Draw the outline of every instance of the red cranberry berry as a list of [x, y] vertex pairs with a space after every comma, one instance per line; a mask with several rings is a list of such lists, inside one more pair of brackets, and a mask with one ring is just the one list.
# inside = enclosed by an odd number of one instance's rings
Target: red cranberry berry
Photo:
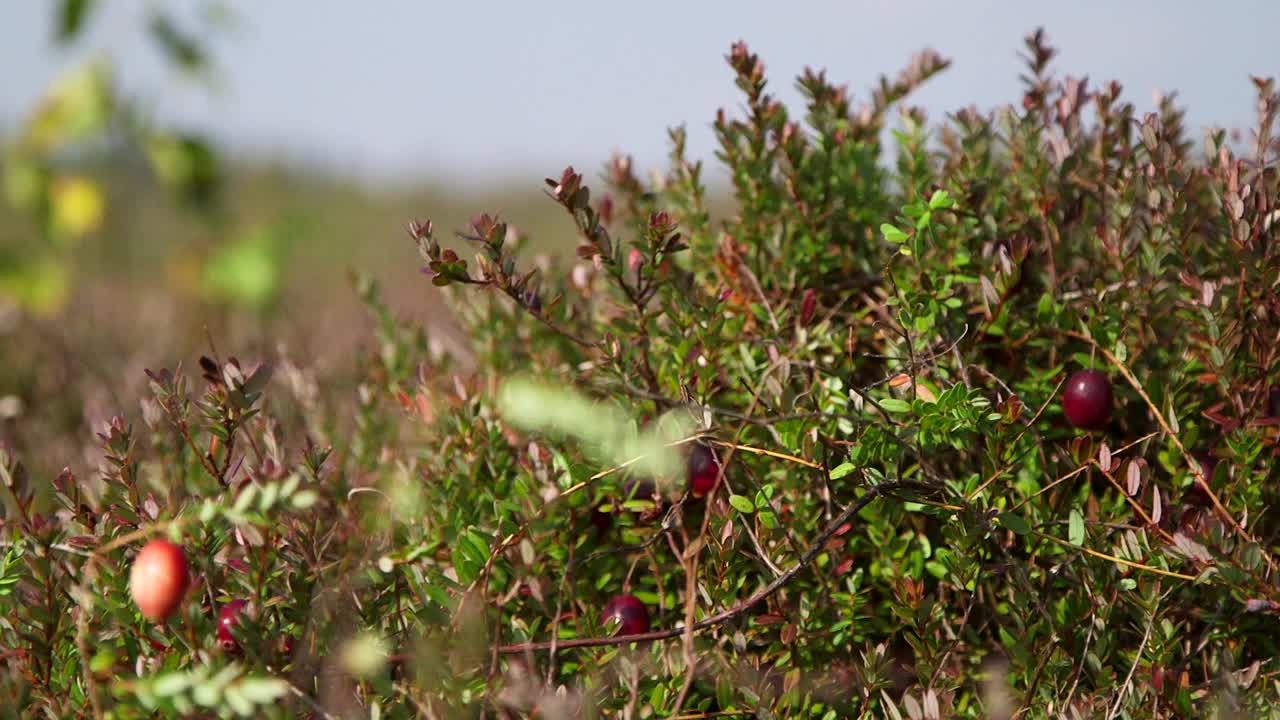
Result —
[[231, 629], [239, 623], [241, 614], [249, 603], [243, 599], [235, 599], [224, 605], [220, 612], [217, 627], [217, 637], [220, 647], [227, 652], [233, 652], [239, 650], [239, 645]]
[[1068, 378], [1062, 399], [1064, 411], [1070, 423], [1077, 428], [1088, 429], [1096, 429], [1106, 424], [1109, 420], [1113, 402], [1113, 393], [1111, 384], [1106, 374], [1098, 370], [1080, 370]]
[[613, 597], [605, 607], [602, 614], [602, 622], [607, 626], [611, 623], [617, 623], [616, 635], [632, 635], [648, 632], [650, 628], [650, 619], [648, 610], [642, 602], [630, 593]]
[[705, 496], [712, 492], [718, 483], [720, 472], [720, 467], [712, 450], [706, 445], [698, 443], [693, 446], [687, 459], [688, 487], [694, 496]]
[[146, 544], [134, 560], [130, 576], [130, 592], [135, 603], [145, 618], [158, 622], [165, 620], [179, 607], [190, 584], [189, 566], [182, 549], [173, 543], [162, 539], [155, 539]]

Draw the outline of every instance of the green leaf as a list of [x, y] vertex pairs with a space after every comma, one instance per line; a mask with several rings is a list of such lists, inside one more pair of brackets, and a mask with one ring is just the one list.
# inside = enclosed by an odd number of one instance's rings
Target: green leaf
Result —
[[1127, 347], [1122, 340], [1117, 339], [1114, 346], [1113, 353], [1118, 360], [1123, 363], [1127, 361], [1128, 357]]
[[451, 552], [453, 564], [457, 575], [458, 581], [464, 585], [468, 585], [476, 579], [482, 566], [478, 566], [471, 561], [466, 552], [455, 546]]
[[247, 699], [259, 705], [270, 703], [284, 696], [288, 691], [288, 684], [282, 679], [271, 677], [248, 677], [241, 682], [239, 687], [242, 695]]
[[254, 709], [253, 704], [248, 701], [241, 693], [238, 686], [227, 687], [223, 695], [223, 699], [226, 705], [230, 707], [235, 713], [241, 717], [252, 717]]
[[934, 210], [939, 209], [944, 209], [953, 207], [955, 203], [949, 196], [948, 192], [940, 189], [934, 192], [929, 201], [929, 207]]
[[1070, 512], [1069, 521], [1069, 528], [1068, 539], [1071, 544], [1079, 546], [1084, 545], [1085, 531], [1083, 517], [1078, 509], [1074, 509]]
[[906, 413], [911, 411], [911, 405], [909, 402], [895, 398], [880, 399], [879, 404], [886, 410], [895, 413]]
[[187, 72], [194, 72], [204, 67], [207, 61], [205, 53], [197, 40], [198, 36], [181, 30], [167, 15], [155, 14], [151, 19], [149, 27], [152, 37], [167, 55], [168, 60]]
[[179, 694], [187, 690], [191, 685], [191, 679], [187, 674], [178, 672], [164, 675], [155, 679], [152, 686], [152, 692], [159, 697], [167, 697]]
[[905, 242], [908, 238], [906, 234], [895, 226], [889, 223], [885, 223], [880, 226], [880, 230], [885, 240], [897, 244]]
[[57, 41], [61, 43], [67, 43], [75, 39], [84, 28], [86, 19], [89, 15], [95, 4], [92, 0], [64, 0], [60, 3], [57, 21], [56, 34]]
[[1006, 512], [999, 515], [1000, 524], [1019, 535], [1025, 535], [1031, 531], [1031, 527], [1021, 515], [1011, 512]]
[[499, 402], [503, 415], [514, 424], [528, 430], [550, 431], [575, 437], [584, 442], [599, 461], [612, 466], [634, 461], [634, 469], [652, 477], [663, 478], [675, 477], [683, 471], [683, 458], [671, 445], [690, 435], [693, 430], [692, 422], [686, 415], [676, 411], [667, 413], [654, 422], [651, 430], [636, 432], [631, 418], [613, 406], [597, 402], [568, 386], [553, 386], [522, 378], [514, 378], [505, 383], [499, 392]]
[[305, 489], [297, 492], [289, 499], [294, 508], [301, 510], [305, 510], [309, 508], [317, 502], [319, 498], [315, 491], [309, 489]]
[[846, 462], [837, 466], [830, 471], [830, 479], [834, 480], [842, 478], [853, 472], [857, 469], [855, 465]]
[[245, 487], [241, 492], [237, 498], [231, 509], [233, 513], [242, 514], [247, 510], [257, 494], [257, 490], [258, 486], [250, 484]]
[[744, 514], [751, 514], [755, 512], [755, 506], [748, 497], [734, 494], [729, 496], [729, 502], [735, 509]]
[[95, 673], [99, 673], [104, 672], [112, 667], [115, 662], [115, 657], [113, 653], [110, 649], [99, 650], [90, 661], [90, 670]]

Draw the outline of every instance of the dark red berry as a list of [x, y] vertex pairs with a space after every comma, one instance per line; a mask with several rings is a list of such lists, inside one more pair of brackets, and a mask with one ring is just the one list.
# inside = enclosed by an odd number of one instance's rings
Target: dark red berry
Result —
[[243, 599], [235, 599], [224, 605], [220, 612], [217, 627], [217, 637], [220, 647], [228, 653], [239, 650], [239, 645], [231, 629], [239, 623], [241, 615], [248, 603]]
[[605, 607], [602, 614], [602, 621], [607, 628], [612, 622], [617, 624], [615, 634], [622, 635], [632, 635], [648, 632], [650, 628], [650, 620], [649, 613], [645, 605], [635, 596], [628, 594], [613, 597]]
[[1212, 507], [1212, 501], [1203, 487], [1197, 482], [1193, 482], [1184, 492], [1181, 501], [1182, 505], [1198, 508], [1207, 508]]
[[801, 325], [808, 325], [814, 316], [817, 308], [817, 290], [810, 288], [805, 291], [802, 297], [800, 316], [800, 321]]
[[1096, 429], [1106, 424], [1110, 417], [1113, 401], [1113, 393], [1111, 384], [1106, 374], [1098, 370], [1082, 370], [1073, 374], [1067, 381], [1062, 400], [1064, 411], [1070, 423], [1080, 429]]
[[613, 522], [613, 513], [604, 508], [609, 503], [602, 503], [591, 510], [590, 522], [598, 535], [604, 535], [611, 529]]
[[[1205, 481], [1211, 483], [1218, 463], [1218, 458], [1207, 450], [1199, 450], [1193, 454], [1205, 476]], [[1192, 487], [1200, 487], [1198, 481]]]
[[624, 490], [624, 500], [643, 500], [654, 501], [657, 493], [655, 484], [651, 480], [645, 479], [631, 479], [626, 484]]
[[1206, 534], [1208, 529], [1208, 524], [1211, 519], [1211, 514], [1207, 507], [1189, 504], [1184, 506], [1183, 510], [1171, 528], [1165, 528], [1194, 537]]
[[688, 478], [688, 487], [694, 496], [704, 496], [712, 492], [718, 483], [720, 472], [720, 467], [713, 452], [708, 446], [701, 444], [695, 444], [689, 454], [687, 462]]

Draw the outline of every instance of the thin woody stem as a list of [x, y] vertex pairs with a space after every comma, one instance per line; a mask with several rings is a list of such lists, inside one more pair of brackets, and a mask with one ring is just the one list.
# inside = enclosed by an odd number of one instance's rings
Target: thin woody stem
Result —
[[[859, 512], [877, 498], [889, 492], [906, 487], [921, 487], [917, 483], [902, 481], [891, 481], [870, 488], [835, 518], [810, 545], [796, 563], [755, 594], [738, 605], [695, 623], [690, 627], [693, 633], [722, 624], [740, 616], [775, 593], [811, 564], [822, 551], [830, 538]], [[682, 627], [637, 634], [607, 637], [595, 637], [522, 643], [498, 647], [499, 653], [510, 654], [549, 650], [554, 647], [559, 650], [575, 648], [623, 645], [632, 643], [670, 639], [682, 636], [689, 630]]]

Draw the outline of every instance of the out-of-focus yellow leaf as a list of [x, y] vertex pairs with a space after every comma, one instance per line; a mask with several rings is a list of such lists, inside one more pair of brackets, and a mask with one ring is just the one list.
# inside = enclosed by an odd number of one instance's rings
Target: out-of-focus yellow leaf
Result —
[[86, 177], [72, 176], [59, 179], [54, 185], [52, 195], [52, 219], [55, 232], [61, 237], [75, 239], [100, 229], [105, 213], [105, 201], [102, 192], [96, 183]]

